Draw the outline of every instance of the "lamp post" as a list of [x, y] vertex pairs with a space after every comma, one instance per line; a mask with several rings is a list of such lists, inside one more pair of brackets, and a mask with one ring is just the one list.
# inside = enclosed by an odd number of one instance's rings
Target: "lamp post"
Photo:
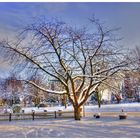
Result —
[[32, 110], [32, 120], [34, 120], [35, 112], [36, 111]]
[[10, 109], [9, 117], [9, 121], [13, 120], [11, 119], [12, 117], [12, 111]]

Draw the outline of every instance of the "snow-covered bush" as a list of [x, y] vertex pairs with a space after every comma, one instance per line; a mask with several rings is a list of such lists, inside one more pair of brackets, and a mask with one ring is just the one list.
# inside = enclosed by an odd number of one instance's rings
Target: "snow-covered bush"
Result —
[[13, 113], [20, 113], [21, 109], [20, 105], [18, 104], [16, 104], [12, 106]]

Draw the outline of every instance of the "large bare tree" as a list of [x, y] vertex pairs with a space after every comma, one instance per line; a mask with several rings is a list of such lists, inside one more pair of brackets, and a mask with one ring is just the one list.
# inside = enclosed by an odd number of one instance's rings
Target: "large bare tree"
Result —
[[[16, 66], [14, 69], [20, 71], [24, 72], [22, 78], [27, 82], [31, 84], [48, 93], [64, 95], [65, 94], [73, 105], [74, 109], [75, 120], [80, 120], [80, 115], [81, 107], [87, 100], [90, 95], [95, 93], [95, 89], [103, 82], [123, 68], [127, 66], [126, 60], [124, 55], [119, 51], [118, 40], [120, 39], [115, 37], [115, 31], [118, 29], [112, 29], [104, 28], [100, 21], [94, 18], [90, 18], [89, 22], [91, 29], [81, 28], [74, 28], [64, 23], [57, 20], [47, 21], [43, 20], [29, 26], [25, 27], [23, 31], [17, 39], [17, 41], [3, 41], [0, 43], [1, 51], [1, 55]], [[44, 81], [47, 79], [54, 80], [60, 83], [63, 88], [56, 87], [54, 90], [44, 88], [32, 81], [28, 80], [27, 75], [31, 75], [35, 73], [40, 73], [44, 77]]]

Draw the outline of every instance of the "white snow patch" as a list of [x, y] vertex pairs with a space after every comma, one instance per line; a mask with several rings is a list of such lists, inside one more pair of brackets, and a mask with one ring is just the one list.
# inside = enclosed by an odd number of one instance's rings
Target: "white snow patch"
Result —
[[[84, 106], [85, 112], [99, 112], [97, 111], [106, 112], [120, 112], [122, 109], [127, 112], [140, 112], [140, 103], [127, 103], [123, 104], [113, 104], [105, 105], [101, 105], [101, 107], [99, 110], [98, 105], [94, 105]], [[21, 109], [24, 110], [24, 113], [32, 113], [32, 111], [35, 111], [35, 113], [43, 113], [45, 109], [48, 112], [52, 112], [61, 110], [62, 111], [73, 111], [73, 109], [74, 111], [73, 106], [69, 106], [66, 108], [63, 106], [56, 106], [54, 107], [39, 107], [41, 108], [35, 107], [25, 107]], [[11, 109], [8, 109], [8, 113], [10, 110]]]

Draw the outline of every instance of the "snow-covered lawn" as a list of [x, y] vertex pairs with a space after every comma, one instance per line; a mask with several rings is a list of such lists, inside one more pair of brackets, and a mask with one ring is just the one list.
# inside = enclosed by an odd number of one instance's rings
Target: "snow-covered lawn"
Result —
[[[114, 104], [102, 105], [100, 109], [101, 112], [120, 112], [122, 109], [127, 112], [140, 112], [140, 103], [127, 103], [123, 104]], [[95, 112], [99, 110], [97, 105], [95, 106], [85, 106], [85, 110], [88, 112], [93, 112], [94, 111]]]
[[[102, 105], [100, 109], [99, 109], [97, 105], [90, 105], [82, 107], [85, 109], [82, 109], [86, 112], [94, 113], [97, 112], [121, 112], [122, 108], [125, 112], [140, 112], [140, 103], [126, 103], [124, 104], [114, 104]], [[46, 110], [48, 112], [52, 112], [61, 110], [64, 111], [73, 111], [73, 107], [72, 106], [68, 106], [66, 109], [64, 106], [57, 106], [53, 107], [39, 107], [41, 108], [35, 107], [30, 107], [22, 108], [21, 111], [21, 113], [23, 109], [24, 111], [24, 113], [32, 113], [33, 109], [35, 112], [36, 113], [40, 113], [45, 111]], [[0, 113], [3, 113], [4, 111], [5, 110], [1, 108]], [[6, 110], [9, 112], [10, 112], [10, 109]]]
[[[127, 112], [140, 112], [140, 103], [129, 103], [125, 104], [118, 104], [106, 105], [102, 105], [100, 109], [101, 112], [120, 112], [121, 110], [122, 109]], [[23, 111], [24, 109], [25, 113], [29, 113], [32, 112], [33, 109], [36, 113], [39, 112], [44, 112], [44, 110], [48, 110], [46, 111], [51, 112], [60, 110], [67, 111], [72, 111], [73, 109], [73, 107], [72, 106], [68, 106], [66, 109], [64, 106], [59, 106], [55, 107], [39, 107], [41, 108], [34, 107], [22, 108]], [[91, 105], [83, 107], [85, 108], [85, 112], [97, 112], [99, 110], [97, 105]]]
[[[29, 137], [46, 138], [50, 138], [54, 137], [58, 138], [116, 138], [121, 137], [132, 138], [136, 137], [140, 138], [140, 117], [132, 116], [128, 116], [128, 118], [124, 120], [119, 120], [119, 117], [114, 115], [110, 116], [104, 116], [104, 115], [99, 119], [94, 118], [93, 115], [94, 112], [98, 111], [98, 106], [92, 106], [94, 105], [90, 106], [85, 106], [85, 112], [89, 112], [92, 115], [84, 117], [79, 121], [75, 121], [74, 118], [57, 118], [35, 119], [34, 121], [30, 119], [31, 120], [12, 120], [12, 122], [4, 121], [0, 121], [0, 137], [3, 138], [10, 138], [15, 137], [13, 138], [22, 137], [20, 138]], [[140, 103], [132, 103], [130, 104], [119, 104], [107, 105], [103, 105], [100, 110], [102, 112], [120, 112], [122, 108], [127, 112], [140, 112]], [[28, 113], [35, 109], [35, 112], [44, 112], [45, 109], [49, 112], [61, 110], [68, 111], [73, 110], [72, 106], [68, 106], [66, 110], [64, 107], [60, 106], [58, 107], [34, 108], [35, 107], [27, 108], [23, 108], [25, 111], [25, 113]]]
[[66, 108], [63, 106], [58, 106], [56, 107], [43, 107], [37, 108], [39, 107], [34, 107], [22, 108], [23, 111], [24, 109], [24, 113], [30, 113], [34, 110], [37, 114], [38, 113], [44, 112], [45, 109], [47, 112], [52, 112], [61, 110], [66, 111], [72, 111], [73, 110], [72, 106], [70, 106]]
[[119, 120], [118, 118], [114, 117], [103, 117], [99, 119], [96, 119], [92, 117], [86, 117], [79, 121], [75, 121], [74, 119], [70, 118], [65, 119], [59, 118], [55, 119], [51, 119], [35, 120], [36, 121], [28, 120], [17, 121], [7, 122], [8, 121], [4, 122], [4, 121], [0, 122], [0, 137], [3, 138], [19, 138], [17, 137], [24, 138], [26, 137], [31, 138], [35, 137], [38, 138], [119, 138], [117, 137], [133, 138], [135, 137], [140, 138], [140, 118], [132, 117], [127, 118], [129, 119], [123, 120]]

